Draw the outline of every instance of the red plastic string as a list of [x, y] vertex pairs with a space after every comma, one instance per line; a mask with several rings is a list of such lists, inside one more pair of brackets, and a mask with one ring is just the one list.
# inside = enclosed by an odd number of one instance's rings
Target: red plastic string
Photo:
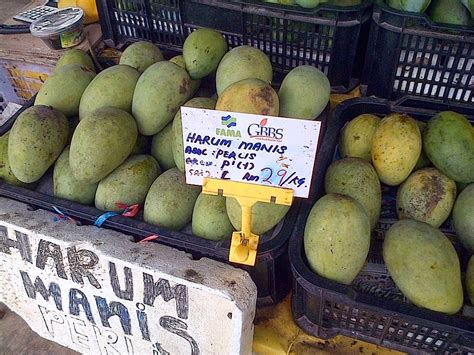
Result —
[[138, 213], [140, 209], [140, 208], [139, 204], [130, 205], [130, 206], [127, 205], [123, 203], [117, 203], [115, 204], [117, 208], [123, 209], [123, 211], [121, 214], [122, 216], [127, 217], [135, 217]]
[[139, 241], [138, 243], [143, 243], [156, 240], [160, 238], [159, 237], [158, 235], [151, 235]]

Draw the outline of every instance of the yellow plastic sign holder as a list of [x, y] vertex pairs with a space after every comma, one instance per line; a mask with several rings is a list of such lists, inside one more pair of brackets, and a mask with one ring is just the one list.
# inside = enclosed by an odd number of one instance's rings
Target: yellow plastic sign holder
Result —
[[202, 192], [206, 194], [230, 197], [236, 198], [241, 207], [242, 213], [242, 231], [233, 232], [230, 249], [229, 258], [230, 262], [253, 266], [255, 265], [259, 236], [251, 232], [252, 214], [252, 206], [257, 202], [262, 202], [273, 203], [290, 206], [293, 201], [293, 190], [285, 188], [259, 185], [212, 178], [204, 178]]

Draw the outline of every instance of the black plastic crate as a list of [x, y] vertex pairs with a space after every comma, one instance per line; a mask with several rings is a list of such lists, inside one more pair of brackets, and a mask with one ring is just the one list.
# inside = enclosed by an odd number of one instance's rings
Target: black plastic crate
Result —
[[[294, 319], [304, 331], [321, 338], [328, 339], [340, 334], [410, 353], [459, 353], [474, 352], [474, 319], [463, 315], [474, 316], [473, 307], [465, 305], [461, 315], [450, 316], [417, 307], [409, 303], [398, 289], [389, 275], [383, 261], [381, 252], [385, 232], [396, 220], [396, 212], [389, 203], [383, 204], [380, 220], [372, 236], [371, 247], [367, 264], [350, 286], [342, 285], [319, 276], [310, 270], [304, 253], [303, 238], [306, 221], [314, 202], [324, 194], [324, 176], [329, 165], [337, 155], [336, 148], [341, 129], [345, 123], [363, 113], [371, 113], [383, 116], [395, 112], [404, 112], [417, 119], [426, 121], [439, 111], [453, 110], [465, 115], [474, 123], [474, 108], [455, 104], [440, 104], [428, 99], [406, 98], [395, 103], [375, 98], [358, 98], [344, 102], [338, 106], [329, 122], [318, 159], [318, 170], [315, 176], [317, 191], [313, 200], [303, 201], [295, 228], [290, 240], [289, 254], [293, 275], [292, 311]], [[462, 268], [466, 266], [469, 256], [460, 245], [454, 242], [455, 247], [459, 254]], [[384, 192], [383, 200], [388, 203], [393, 197], [393, 188], [382, 187]], [[443, 232], [449, 236], [455, 235], [449, 221], [442, 226]]]
[[390, 8], [381, 0], [377, 0], [374, 9], [370, 34], [362, 81], [362, 92], [368, 96], [375, 96], [392, 100], [397, 100], [407, 95], [418, 96], [435, 99], [444, 102], [474, 103], [474, 27], [467, 27], [433, 23], [427, 15], [400, 11]]
[[162, 48], [181, 51], [185, 39], [194, 29], [202, 27], [214, 28], [222, 33], [226, 38], [230, 47], [249, 45], [259, 48], [267, 54], [271, 60], [277, 81], [281, 80], [281, 76], [296, 66], [307, 64], [316, 66], [326, 73], [335, 92], [347, 92], [357, 85], [361, 76], [369, 31], [372, 0], [364, 0], [363, 5], [348, 7], [338, 7], [324, 4], [312, 9], [264, 3], [260, 1], [208, 0], [97, 0], [104, 41], [109, 45], [117, 47], [131, 41], [150, 40]]
[[[288, 243], [297, 218], [301, 203], [301, 199], [295, 199], [292, 206], [283, 220], [271, 230], [260, 237], [255, 266], [247, 266], [239, 264], [231, 264], [245, 270], [250, 274], [257, 287], [257, 306], [260, 307], [276, 304], [287, 295], [291, 287], [291, 269], [288, 257]], [[115, 230], [133, 236], [136, 242], [152, 235], [158, 235], [156, 242], [190, 253], [194, 259], [205, 257], [229, 263], [228, 259], [230, 246], [230, 239], [217, 242], [193, 236], [190, 224], [181, 231], [175, 231], [145, 223], [140, 212], [135, 218], [128, 218], [121, 215], [112, 217], [106, 220], [101, 227]], [[52, 174], [53, 168], [50, 168], [40, 181], [31, 188], [27, 188], [9, 185], [0, 179], [0, 196], [9, 198], [26, 203], [35, 208], [40, 208], [56, 212], [55, 208], [82, 224], [93, 225], [104, 212], [93, 207], [62, 199], [53, 196]], [[19, 114], [27, 108], [33, 105], [35, 96], [1, 127], [0, 135], [6, 133], [13, 125]], [[320, 141], [320, 147], [325, 129], [329, 109], [329, 105], [319, 118], [322, 122]], [[314, 193], [315, 189], [311, 188], [310, 195]]]

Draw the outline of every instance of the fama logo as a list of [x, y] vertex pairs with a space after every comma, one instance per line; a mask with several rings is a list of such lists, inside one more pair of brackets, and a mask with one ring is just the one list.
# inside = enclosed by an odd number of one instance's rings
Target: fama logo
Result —
[[221, 116], [221, 125], [226, 127], [228, 128], [216, 128], [216, 135], [230, 137], [234, 137], [241, 138], [241, 132], [238, 130], [229, 129], [232, 127], [236, 127], [237, 125], [237, 120], [236, 118], [229, 115], [225, 116]]
[[270, 140], [279, 141], [283, 138], [283, 128], [276, 128], [267, 126], [268, 120], [267, 118], [262, 119], [260, 123], [256, 123], [252, 124], [248, 127], [248, 133], [251, 138], [266, 140]]

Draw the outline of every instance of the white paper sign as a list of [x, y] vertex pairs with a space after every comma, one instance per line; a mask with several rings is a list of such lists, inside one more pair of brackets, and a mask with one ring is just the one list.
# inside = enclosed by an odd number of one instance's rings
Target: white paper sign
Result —
[[186, 183], [196, 185], [202, 185], [204, 177], [209, 177], [293, 189], [296, 197], [308, 197], [321, 126], [321, 121], [302, 120], [201, 109], [182, 107], [181, 111], [183, 127], [183, 143], [186, 173]]

